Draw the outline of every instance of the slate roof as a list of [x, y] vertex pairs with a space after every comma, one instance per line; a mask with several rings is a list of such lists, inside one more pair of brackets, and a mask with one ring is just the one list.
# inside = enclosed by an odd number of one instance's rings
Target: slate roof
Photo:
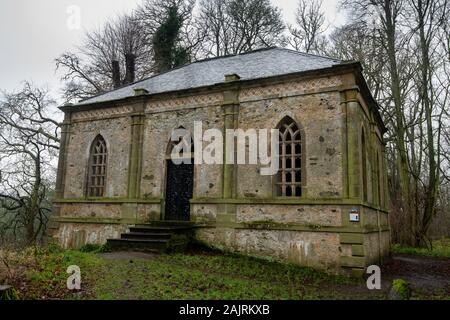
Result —
[[129, 97], [134, 96], [134, 89], [141, 88], [145, 89], [151, 94], [182, 90], [207, 86], [225, 82], [223, 77], [227, 74], [238, 74], [242, 80], [248, 80], [257, 79], [293, 73], [327, 68], [344, 63], [343, 61], [315, 55], [303, 53], [287, 49], [274, 47], [274, 48], [261, 49], [242, 54], [215, 58], [197, 61], [161, 74], [156, 75], [121, 88], [89, 98], [80, 102], [75, 105], [84, 105], [117, 100]]

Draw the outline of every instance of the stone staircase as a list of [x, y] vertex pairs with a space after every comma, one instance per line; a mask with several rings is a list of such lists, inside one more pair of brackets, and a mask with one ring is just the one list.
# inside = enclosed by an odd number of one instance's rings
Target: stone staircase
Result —
[[192, 238], [195, 227], [193, 223], [189, 222], [173, 221], [157, 221], [147, 224], [141, 224], [129, 226], [129, 232], [121, 234], [121, 239], [107, 239], [107, 247], [109, 251], [137, 251], [157, 253], [166, 252], [179, 252], [184, 250], [187, 246]]

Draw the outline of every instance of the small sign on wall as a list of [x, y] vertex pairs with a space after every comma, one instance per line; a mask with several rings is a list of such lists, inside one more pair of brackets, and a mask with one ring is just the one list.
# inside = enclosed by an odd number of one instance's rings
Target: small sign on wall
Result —
[[350, 222], [359, 222], [360, 220], [359, 212], [357, 208], [354, 208], [350, 210], [349, 217]]

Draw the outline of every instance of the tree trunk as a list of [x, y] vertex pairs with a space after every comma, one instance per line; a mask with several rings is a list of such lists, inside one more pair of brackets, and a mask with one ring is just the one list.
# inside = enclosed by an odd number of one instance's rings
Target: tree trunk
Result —
[[39, 213], [40, 208], [39, 203], [39, 194], [41, 187], [42, 182], [41, 175], [41, 161], [39, 153], [34, 160], [35, 166], [35, 179], [31, 196], [30, 203], [30, 207], [28, 208], [28, 212], [26, 226], [26, 238], [27, 244], [32, 244], [36, 241], [35, 226], [35, 220]]
[[[421, 74], [421, 82], [420, 95], [424, 108], [426, 120], [426, 126], [427, 146], [429, 162], [428, 177], [428, 183], [425, 195], [425, 203], [421, 227], [418, 234], [416, 234], [418, 245], [427, 245], [425, 240], [427, 235], [428, 230], [435, 212], [436, 203], [439, 180], [438, 177], [438, 166], [436, 160], [436, 155], [434, 141], [433, 123], [432, 120], [433, 104], [430, 97], [428, 88], [430, 83], [430, 52], [429, 43], [426, 35], [425, 34], [425, 21], [427, 12], [424, 13], [423, 0], [418, 0], [416, 9], [418, 17], [419, 33], [421, 56], [421, 64], [420, 68]], [[428, 10], [431, 10], [428, 4]]]
[[[410, 216], [410, 223], [413, 235], [415, 232], [414, 214], [412, 212], [410, 205], [410, 177], [408, 167], [408, 163], [407, 150], [405, 140], [405, 127], [403, 119], [403, 110], [400, 85], [400, 78], [397, 64], [395, 38], [396, 36], [396, 22], [392, 12], [392, 0], [385, 0], [383, 5], [385, 24], [385, 30], [387, 42], [386, 46], [388, 58], [391, 86], [391, 90], [395, 111], [395, 116], [398, 156], [397, 164], [401, 189], [402, 208], [406, 216]], [[411, 237], [410, 242], [413, 242], [414, 237]]]

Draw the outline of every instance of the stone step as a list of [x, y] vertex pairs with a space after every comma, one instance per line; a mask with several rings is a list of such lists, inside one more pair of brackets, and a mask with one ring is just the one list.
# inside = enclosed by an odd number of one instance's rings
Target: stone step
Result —
[[120, 250], [133, 251], [166, 252], [185, 249], [195, 227], [193, 223], [189, 222], [173, 221], [157, 221], [147, 224], [140, 224], [129, 226], [129, 231], [126, 233], [122, 233], [120, 239], [107, 239], [107, 245], [111, 251]]
[[136, 225], [134, 226], [130, 226], [129, 228], [130, 232], [143, 233], [169, 233], [186, 231], [187, 230], [192, 229], [192, 227], [182, 226], [165, 226], [161, 225], [157, 226], [149, 225]]
[[130, 233], [125, 233], [121, 234], [121, 239], [134, 239], [138, 240], [143, 239], [166, 240], [169, 239], [172, 235], [172, 233], [154, 232], [128, 232]]
[[163, 220], [161, 221], [152, 221], [147, 224], [144, 224], [144, 226], [150, 226], [148, 225], [157, 226], [187, 226], [191, 227], [195, 225], [195, 222], [187, 221], [177, 221], [167, 220]]

